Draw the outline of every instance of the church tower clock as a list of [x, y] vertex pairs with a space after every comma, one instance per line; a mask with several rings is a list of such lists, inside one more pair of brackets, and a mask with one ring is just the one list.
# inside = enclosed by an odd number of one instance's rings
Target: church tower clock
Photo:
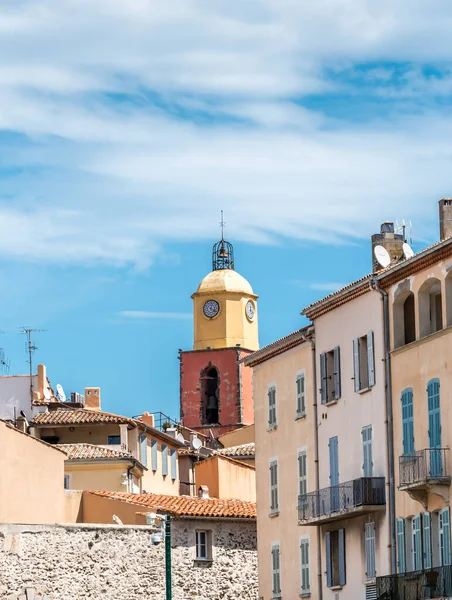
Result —
[[212, 270], [201, 282], [192, 297], [194, 313], [194, 341], [193, 350], [180, 352], [180, 384], [181, 420], [185, 426], [207, 434], [211, 431], [215, 437], [253, 422], [252, 376], [251, 369], [243, 365], [242, 359], [258, 348], [258, 330], [257, 297], [248, 281], [235, 271], [233, 246], [223, 238], [213, 246], [212, 259]]

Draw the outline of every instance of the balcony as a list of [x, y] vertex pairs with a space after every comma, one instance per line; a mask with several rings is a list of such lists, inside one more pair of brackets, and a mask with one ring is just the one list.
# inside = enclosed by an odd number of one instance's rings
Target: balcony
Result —
[[431, 569], [381, 577], [376, 577], [377, 600], [415, 600], [452, 597], [452, 566], [445, 566], [443, 567], [435, 567]]
[[449, 499], [449, 489], [451, 481], [448, 465], [449, 449], [437, 448], [439, 449], [425, 449], [417, 451], [412, 454], [404, 455], [399, 457], [399, 490], [408, 492], [411, 497], [416, 500], [427, 506], [429, 492], [441, 496], [447, 503]]
[[350, 518], [379, 510], [385, 510], [385, 479], [381, 477], [369, 478], [356, 479], [345, 483], [315, 491], [299, 497], [298, 511], [299, 515], [299, 524], [308, 525], [322, 524], [346, 518]]

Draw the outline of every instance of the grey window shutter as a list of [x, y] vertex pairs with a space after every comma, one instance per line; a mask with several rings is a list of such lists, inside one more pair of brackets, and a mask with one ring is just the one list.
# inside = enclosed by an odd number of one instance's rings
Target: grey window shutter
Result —
[[166, 444], [162, 444], [162, 475], [167, 477], [168, 473], [168, 447]]
[[340, 361], [340, 347], [336, 346], [334, 349], [334, 391], [336, 400], [341, 397], [341, 384]]
[[368, 369], [368, 375], [369, 387], [375, 386], [375, 369], [374, 346], [374, 335], [372, 330], [367, 336], [367, 347]]
[[326, 561], [327, 583], [327, 587], [333, 587], [332, 572], [331, 547], [331, 533], [327, 532], [325, 535], [326, 557]]
[[327, 375], [327, 357], [325, 352], [320, 355], [320, 368], [321, 390], [321, 403], [326, 405], [328, 396]]
[[174, 448], [171, 451], [171, 479], [174, 480], [177, 478], [177, 452]]
[[152, 471], [157, 471], [157, 441], [154, 439], [152, 439], [151, 444], [151, 465]]
[[141, 463], [145, 466], [147, 466], [147, 438], [146, 434], [140, 434], [140, 439], [139, 437], [140, 445], [140, 459]]
[[359, 339], [357, 338], [353, 340], [353, 346], [354, 368], [354, 389], [356, 393], [361, 390], [360, 381], [360, 372], [359, 349]]
[[341, 529], [338, 531], [339, 545], [338, 543], [339, 549], [339, 585], [346, 585], [346, 567], [345, 544], [345, 529]]

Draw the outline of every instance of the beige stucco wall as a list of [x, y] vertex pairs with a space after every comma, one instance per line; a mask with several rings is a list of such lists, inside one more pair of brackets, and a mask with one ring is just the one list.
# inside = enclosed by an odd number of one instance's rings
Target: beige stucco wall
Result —
[[[94, 464], [87, 462], [73, 463], [67, 462], [65, 466], [65, 474], [69, 475], [69, 486], [71, 490], [98, 490], [119, 491], [124, 492], [128, 491], [127, 486], [120, 485], [122, 481], [127, 479], [127, 470], [132, 464], [128, 462], [105, 462], [98, 464]], [[126, 473], [125, 477], [122, 476]]]
[[[153, 436], [147, 431], [147, 471], [144, 472], [141, 480], [142, 490], [151, 493], [171, 495], [179, 495], [179, 468], [177, 464], [176, 479], [173, 480], [171, 474], [171, 449], [175, 449], [177, 453], [178, 446], [176, 444], [172, 445], [170, 441], [163, 441]], [[163, 477], [162, 473], [162, 444], [168, 445], [168, 475]], [[152, 471], [151, 444], [152, 439], [157, 439], [157, 471]]]
[[255, 469], [247, 465], [218, 456], [216, 456], [200, 462], [195, 463], [195, 475], [196, 487], [203, 485], [208, 486], [210, 496], [220, 498], [236, 498], [247, 501], [256, 502], [256, 478]]
[[54, 427], [56, 428], [42, 427], [36, 428], [37, 437], [41, 438], [51, 436], [57, 436], [59, 439], [58, 444], [65, 444], [88, 443], [96, 445], [108, 445], [108, 435], [120, 435], [120, 429], [119, 425], [109, 425], [104, 425], [74, 426], [73, 428], [65, 427]]
[[253, 424], [235, 430], [222, 435], [218, 438], [223, 447], [228, 448], [240, 445], [245, 444], [251, 443], [255, 441], [255, 425]]
[[[387, 474], [387, 438], [386, 427], [384, 353], [382, 299], [380, 294], [373, 290], [329, 312], [315, 320], [316, 340], [317, 375], [320, 389], [320, 353], [332, 350], [336, 345], [341, 347], [341, 397], [335, 404], [323, 405], [318, 392], [319, 418], [319, 449], [320, 489], [330, 487], [329, 439], [338, 436], [339, 483], [347, 482], [363, 476], [362, 427], [372, 425], [373, 477], [386, 477], [386, 498], [388, 503], [389, 493]], [[346, 520], [322, 526], [322, 562], [325, 566], [324, 532], [346, 527], [346, 569], [347, 583], [342, 593], [348, 598], [358, 598], [365, 597], [366, 572], [364, 548], [364, 523], [374, 521], [376, 526], [376, 564], [377, 576], [390, 573], [389, 532], [389, 510], [372, 514], [365, 517]], [[375, 385], [369, 391], [358, 393], [354, 391], [353, 339], [367, 335], [369, 331], [374, 331]], [[334, 591], [326, 587], [326, 575], [323, 579], [323, 594], [325, 600], [334, 600]]]
[[63, 523], [83, 523], [83, 504], [82, 506], [83, 491], [79, 490], [65, 490], [65, 497], [64, 516]]
[[[310, 344], [304, 343], [253, 368], [253, 391], [255, 415], [257, 494], [259, 584], [259, 596], [270, 599], [272, 595], [271, 543], [279, 541], [281, 554], [281, 578], [282, 598], [297, 599], [301, 590], [300, 563], [300, 535], [309, 535], [310, 541], [311, 589], [312, 598], [317, 598], [317, 552], [315, 528], [298, 526], [298, 449], [308, 447], [308, 491], [315, 490], [314, 435], [314, 426], [312, 402], [312, 361]], [[280, 516], [270, 518], [269, 462], [271, 458], [278, 458]], [[306, 375], [306, 385], [307, 417], [296, 420], [296, 373], [304, 368]], [[267, 386], [274, 382], [277, 387], [277, 428], [268, 432], [268, 411]]]
[[0, 523], [22, 523], [26, 524], [39, 523], [46, 524], [64, 521], [64, 464], [65, 454], [35, 439], [31, 436], [20, 432], [0, 421]]

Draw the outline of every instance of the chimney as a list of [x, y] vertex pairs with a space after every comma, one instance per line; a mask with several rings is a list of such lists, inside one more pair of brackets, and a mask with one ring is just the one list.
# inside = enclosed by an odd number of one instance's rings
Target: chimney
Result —
[[28, 425], [27, 419], [23, 416], [20, 416], [16, 418], [16, 428], [20, 431], [24, 433], [27, 433]]
[[379, 245], [383, 246], [387, 251], [391, 259], [391, 263], [400, 260], [403, 256], [403, 245], [405, 241], [404, 235], [395, 233], [394, 223], [387, 221], [382, 224], [381, 227], [380, 233], [372, 235], [372, 264], [374, 273], [382, 269], [382, 267], [378, 262], [375, 257], [374, 251], [376, 246]]
[[452, 236], [452, 198], [444, 198], [439, 201], [439, 212], [440, 234], [440, 240], [442, 241]]
[[90, 410], [99, 411], [101, 410], [101, 395], [99, 387], [89, 387], [85, 389], [85, 408]]
[[209, 490], [208, 486], [204, 485], [201, 485], [198, 490], [198, 497], [201, 498], [209, 498]]
[[37, 381], [36, 400], [40, 400], [44, 399], [44, 390], [47, 386], [46, 366], [42, 364], [38, 364], [37, 369]]
[[155, 427], [154, 415], [149, 413], [150, 412], [144, 412], [139, 419], [141, 422], [150, 427]]

